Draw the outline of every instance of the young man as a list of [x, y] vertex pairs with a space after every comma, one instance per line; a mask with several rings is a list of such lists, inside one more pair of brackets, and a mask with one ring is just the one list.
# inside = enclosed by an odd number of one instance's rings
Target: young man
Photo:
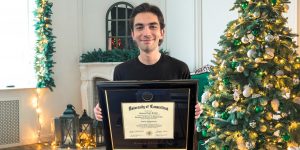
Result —
[[[159, 8], [155, 6], [151, 5], [147, 3], [143, 3], [135, 8], [132, 13], [130, 21], [131, 35], [133, 39], [137, 45], [140, 51], [138, 58], [125, 62], [117, 66], [114, 71], [113, 81], [126, 80], [165, 80], [186, 79], [190, 79], [190, 73], [188, 67], [185, 63], [181, 61], [166, 55], [161, 54], [159, 51], [159, 47], [163, 41], [164, 35], [164, 27], [165, 27], [163, 15]], [[97, 120], [101, 120], [102, 116], [101, 109], [98, 103], [94, 109], [95, 117]], [[202, 110], [198, 103], [195, 107], [195, 118], [199, 117]]]

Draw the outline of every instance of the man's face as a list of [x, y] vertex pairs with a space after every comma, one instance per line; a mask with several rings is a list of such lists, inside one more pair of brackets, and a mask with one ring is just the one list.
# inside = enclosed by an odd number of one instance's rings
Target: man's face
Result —
[[135, 16], [134, 20], [133, 31], [131, 32], [133, 40], [136, 42], [139, 49], [145, 52], [149, 52], [160, 49], [159, 48], [159, 40], [163, 39], [164, 33], [164, 32], [160, 27], [160, 25], [157, 17], [155, 14], [148, 12], [144, 12], [146, 13], [140, 13]]

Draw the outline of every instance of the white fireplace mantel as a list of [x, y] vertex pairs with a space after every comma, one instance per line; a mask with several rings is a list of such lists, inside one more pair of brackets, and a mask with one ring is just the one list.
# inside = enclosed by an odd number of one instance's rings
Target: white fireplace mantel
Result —
[[82, 108], [85, 109], [86, 109], [88, 115], [90, 116], [94, 116], [93, 113], [94, 103], [93, 105], [94, 95], [94, 79], [97, 78], [102, 78], [106, 80], [113, 80], [113, 75], [114, 69], [116, 65], [120, 64], [120, 62], [110, 62], [100, 63], [96, 62], [98, 63], [80, 63], [81, 81], [81, 94]]

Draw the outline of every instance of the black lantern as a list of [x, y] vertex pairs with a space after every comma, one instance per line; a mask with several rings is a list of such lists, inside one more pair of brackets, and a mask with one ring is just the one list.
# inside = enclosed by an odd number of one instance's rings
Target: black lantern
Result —
[[76, 148], [76, 144], [78, 143], [78, 139], [79, 127], [78, 128], [79, 122], [79, 116], [74, 109], [74, 106], [70, 104], [68, 104], [66, 109], [63, 114], [59, 119], [61, 128], [60, 127], [61, 133], [60, 147], [64, 148], [68, 148], [68, 147], [72, 148]]
[[80, 117], [79, 122], [79, 131], [80, 131], [79, 135], [80, 145], [85, 148], [89, 148], [87, 147], [91, 146], [95, 147], [97, 145], [93, 144], [95, 143], [93, 137], [94, 132], [93, 127], [93, 119], [87, 115], [86, 110], [84, 110], [83, 115]]
[[105, 145], [103, 130], [102, 122], [94, 120], [94, 125], [93, 123], [94, 131], [94, 139], [96, 143], [97, 147]]

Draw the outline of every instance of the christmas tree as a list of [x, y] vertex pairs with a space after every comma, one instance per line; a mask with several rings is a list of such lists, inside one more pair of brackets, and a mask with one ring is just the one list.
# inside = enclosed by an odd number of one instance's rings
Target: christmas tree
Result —
[[292, 33], [290, 28], [287, 27], [287, 19], [282, 15], [288, 11], [290, 1], [286, 0], [236, 0], [231, 10], [238, 10], [239, 14], [239, 18], [228, 23], [227, 27], [220, 39], [219, 44], [220, 48], [215, 50], [213, 65], [209, 79], [209, 84], [206, 88], [201, 100], [204, 106], [204, 111], [201, 115], [197, 123], [197, 129], [204, 138], [203, 143], [207, 149], [220, 149], [224, 150], [243, 149], [268, 149], [273, 150], [299, 147], [300, 141], [300, 87], [299, 83], [300, 69], [300, 57], [297, 57], [296, 51], [297, 47], [296, 42], [292, 40], [297, 35]]

